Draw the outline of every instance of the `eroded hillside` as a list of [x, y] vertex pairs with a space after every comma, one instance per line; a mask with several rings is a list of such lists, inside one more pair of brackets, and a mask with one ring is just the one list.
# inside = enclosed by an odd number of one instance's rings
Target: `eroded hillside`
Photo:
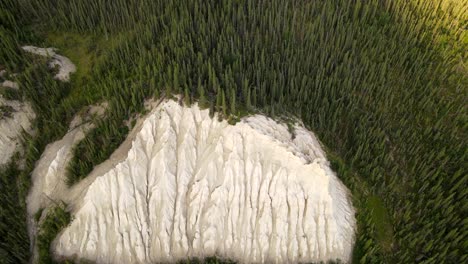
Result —
[[[244, 262], [306, 262], [333, 259], [349, 260], [353, 246], [355, 226], [354, 210], [349, 200], [348, 191], [329, 168], [323, 152], [315, 136], [297, 123], [292, 136], [287, 126], [260, 115], [248, 117], [235, 125], [210, 117], [208, 110], [200, 110], [198, 106], [184, 107], [173, 101], [163, 101], [136, 127], [127, 140], [109, 160], [97, 167], [86, 180], [61, 196], [69, 204], [75, 219], [57, 238], [53, 247], [58, 256], [83, 258], [101, 263], [148, 263], [174, 261], [191, 257], [218, 256]], [[55, 146], [57, 159], [63, 147]], [[58, 161], [51, 160], [49, 165], [54, 166]], [[51, 170], [43, 170], [46, 177]]]

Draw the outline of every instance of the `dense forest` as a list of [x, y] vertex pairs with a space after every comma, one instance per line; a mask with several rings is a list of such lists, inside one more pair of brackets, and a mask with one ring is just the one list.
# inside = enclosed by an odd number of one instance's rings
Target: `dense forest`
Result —
[[[186, 103], [196, 102], [232, 121], [251, 112], [262, 112], [273, 117], [296, 116], [317, 134], [326, 147], [329, 158], [340, 178], [352, 191], [357, 212], [358, 228], [353, 259], [355, 263], [464, 263], [468, 261], [467, 115], [468, 89], [468, 0], [335, 0], [321, 1], [299, 0], [204, 0], [138, 0], [1, 0], [0, 5], [0, 67], [19, 74], [14, 77], [21, 87], [20, 95], [6, 89], [0, 90], [5, 95], [31, 101], [36, 114], [34, 135], [25, 135], [25, 152], [0, 171], [0, 263], [27, 263], [30, 256], [25, 207], [30, 174], [46, 145], [64, 135], [73, 116], [85, 106], [106, 101], [109, 105], [106, 114], [77, 146], [68, 171], [68, 184], [75, 184], [112, 153], [125, 138], [129, 130], [126, 121], [143, 112], [145, 99], [182, 95]], [[69, 84], [56, 81], [43, 59], [22, 52], [21, 46], [27, 44], [56, 47], [76, 64], [78, 69]], [[47, 220], [44, 224], [61, 226], [69, 216], [62, 210], [56, 210], [61, 216], [58, 221]], [[43, 245], [41, 262], [49, 264], [48, 245]], [[16, 165], [18, 159], [26, 159], [23, 166]], [[57, 227], [43, 228], [57, 233]], [[52, 239], [47, 233], [45, 242]]]

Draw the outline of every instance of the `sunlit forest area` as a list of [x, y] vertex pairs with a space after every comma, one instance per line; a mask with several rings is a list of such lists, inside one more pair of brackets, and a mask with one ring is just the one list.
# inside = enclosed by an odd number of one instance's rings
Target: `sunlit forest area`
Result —
[[[72, 185], [85, 178], [94, 167], [108, 158], [129, 133], [127, 122], [143, 111], [146, 99], [181, 95], [186, 104], [196, 102], [232, 122], [250, 113], [264, 113], [272, 117], [297, 117], [320, 138], [339, 177], [352, 192], [358, 226], [353, 263], [466, 263], [468, 259], [467, 117], [468, 85], [468, 0], [454, 0], [337, 0], [321, 1], [299, 0], [230, 0], [226, 1], [204, 0], [138, 0], [1, 0], [0, 5], [0, 68], [19, 73], [13, 78], [23, 87], [18, 91], [4, 88], [0, 91], [6, 98], [22, 98], [31, 102], [36, 115], [34, 135], [25, 136], [24, 165], [17, 165], [20, 154], [0, 171], [0, 263], [29, 263], [30, 243], [27, 230], [25, 198], [30, 186], [30, 175], [45, 146], [65, 134], [72, 117], [85, 106], [105, 102], [110, 104], [106, 114], [77, 146], [68, 169], [67, 184]], [[75, 63], [78, 69], [69, 83], [56, 82], [43, 59], [20, 50], [22, 45], [31, 43], [41, 46], [54, 46]], [[47, 215], [39, 239], [40, 263], [53, 263], [49, 250], [51, 241], [71, 219], [61, 206]]]

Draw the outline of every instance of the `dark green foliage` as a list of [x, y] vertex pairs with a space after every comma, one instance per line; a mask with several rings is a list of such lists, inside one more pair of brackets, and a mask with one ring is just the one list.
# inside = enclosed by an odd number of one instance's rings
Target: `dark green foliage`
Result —
[[0, 120], [4, 118], [10, 118], [14, 112], [15, 111], [14, 108], [8, 105], [0, 105]]
[[213, 257], [207, 257], [201, 260], [197, 258], [194, 258], [185, 260], [181, 260], [176, 263], [178, 264], [203, 264], [201, 263], [208, 264], [235, 264], [236, 262], [232, 260], [220, 258], [219, 258], [215, 256]]
[[[200, 100], [201, 105], [219, 113], [225, 118], [243, 111], [256, 109], [271, 115], [292, 114], [302, 119], [307, 126], [316, 132], [331, 154], [339, 158], [332, 160], [341, 178], [353, 192], [358, 213], [359, 230], [357, 238], [355, 260], [369, 263], [421, 263], [466, 263], [467, 215], [467, 121], [466, 108], [468, 80], [466, 65], [468, 43], [466, 33], [467, 1], [428, 1], [406, 0], [254, 1], [151, 0], [133, 1], [77, 0], [65, 1], [31, 0], [7, 0], [0, 3], [0, 63], [8, 68], [25, 68], [25, 75], [39, 80], [42, 84], [25, 80], [20, 83], [29, 87], [25, 93], [41, 116], [37, 122], [42, 135], [30, 141], [28, 165], [40, 155], [45, 144], [62, 134], [71, 115], [83, 105], [105, 100], [111, 104], [108, 113], [75, 149], [75, 157], [70, 165], [70, 184], [87, 175], [92, 168], [107, 158], [125, 137], [127, 130], [123, 122], [142, 110], [143, 100], [154, 95], [180, 94]], [[19, 40], [34, 39], [29, 33], [34, 29], [43, 34], [69, 32], [91, 36], [100, 35], [111, 44], [105, 49], [98, 49], [103, 58], [90, 64], [89, 76], [81, 81], [80, 86], [57, 84], [44, 69], [36, 69], [36, 64], [23, 66], [24, 56], [18, 49]], [[378, 227], [368, 197], [378, 197], [382, 204], [377, 208], [385, 208], [386, 227]], [[388, 248], [376, 229], [389, 227], [395, 231], [382, 233], [394, 235]], [[70, 89], [79, 95], [61, 100]]]
[[50, 251], [50, 247], [51, 243], [55, 238], [60, 231], [70, 223], [71, 219], [70, 213], [65, 210], [65, 204], [59, 204], [54, 207], [49, 209], [45, 218], [43, 222], [41, 223], [37, 238], [37, 245], [39, 253], [39, 257], [38, 264], [51, 264], [56, 263], [53, 259]]
[[0, 167], [0, 250], [0, 263], [27, 263], [29, 259], [29, 248], [26, 218], [26, 210], [19, 201], [18, 179], [19, 171], [16, 167], [15, 161], [12, 161], [4, 167]]
[[37, 222], [39, 222], [41, 217], [44, 210], [44, 208], [40, 208], [34, 215], [34, 220]]
[[7, 100], [21, 100], [21, 92], [17, 90], [18, 89], [3, 87], [5, 88], [0, 88], [0, 95], [2, 96]]
[[98, 123], [97, 127], [92, 130], [83, 141], [82, 141], [75, 147], [74, 151], [75, 155], [72, 160], [68, 169], [69, 175], [67, 184], [72, 185], [87, 176], [92, 170], [94, 166], [106, 160], [120, 145], [120, 144], [124, 139], [128, 132], [128, 127], [122, 123], [114, 122], [115, 119], [110, 118]]
[[355, 205], [362, 209], [357, 215], [357, 220], [359, 224], [359, 228], [355, 246], [353, 254], [353, 263], [373, 263], [377, 264], [383, 262], [381, 261], [385, 258], [382, 254], [381, 245], [375, 240], [376, 234], [375, 223], [371, 219], [371, 212], [363, 205]]

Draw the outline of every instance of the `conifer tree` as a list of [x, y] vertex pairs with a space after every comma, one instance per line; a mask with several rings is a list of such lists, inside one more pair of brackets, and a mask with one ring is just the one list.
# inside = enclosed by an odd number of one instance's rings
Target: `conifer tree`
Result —
[[222, 112], [224, 117], [227, 117], [227, 110], [226, 99], [224, 90], [221, 91], [222, 97]]
[[234, 115], [236, 112], [236, 94], [234, 89], [231, 89], [231, 93], [230, 108], [230, 113]]
[[222, 94], [222, 90], [218, 90], [216, 101], [216, 107], [215, 107], [217, 112], [222, 112], [222, 105], [223, 99]]
[[186, 86], [185, 85], [184, 92], [184, 101], [185, 105], [190, 106], [191, 102], [191, 100], [188, 87]]

